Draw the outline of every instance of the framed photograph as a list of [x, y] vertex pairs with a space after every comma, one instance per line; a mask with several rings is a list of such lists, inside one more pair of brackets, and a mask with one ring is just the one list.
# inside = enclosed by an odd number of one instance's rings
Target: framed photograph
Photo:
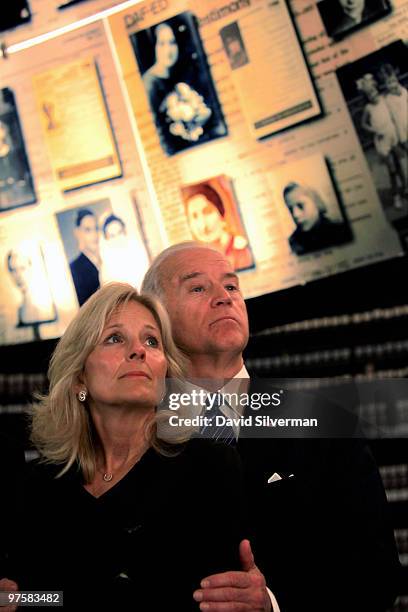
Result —
[[51, 323], [57, 321], [57, 312], [51, 292], [43, 255], [40, 245], [36, 242], [30, 241], [24, 241], [18, 243], [6, 253], [5, 259], [6, 271], [13, 286], [16, 297], [15, 302], [16, 311], [15, 328], [23, 328], [32, 327], [34, 334], [33, 340], [41, 340], [40, 325], [46, 323]]
[[316, 88], [308, 66], [289, 6], [287, 1], [258, 0], [256, 10], [241, 13], [240, 19], [221, 28], [219, 33], [231, 71], [231, 76], [250, 130], [256, 139], [262, 139], [320, 116], [322, 111]]
[[112, 281], [126, 282], [134, 286], [139, 287], [149, 264], [145, 248], [141, 242], [131, 231], [125, 218], [113, 210], [109, 198], [85, 204], [79, 207], [59, 212], [56, 216], [78, 301], [80, 306], [104, 283]]
[[334, 185], [325, 159], [320, 155], [314, 155], [283, 166], [275, 172], [271, 173], [270, 182], [284, 233], [287, 237], [290, 248], [293, 254], [300, 256], [326, 249], [330, 249], [348, 242], [352, 239], [352, 232]]
[[24, 140], [17, 111], [14, 95], [10, 88], [0, 89], [0, 211], [14, 208], [34, 203], [36, 199], [32, 177], [25, 148]]
[[181, 190], [187, 222], [193, 239], [213, 246], [224, 254], [236, 271], [243, 270], [254, 267], [254, 260], [245, 229], [241, 219], [238, 204], [231, 179], [224, 175], [220, 175], [197, 183], [182, 187]]
[[199, 33], [195, 17], [189, 12], [184, 12], [154, 26], [129, 35], [141, 74], [163, 150], [170, 155], [213, 140], [227, 134], [227, 128], [213, 82]]
[[231, 70], [236, 70], [241, 67], [247, 65], [249, 62], [249, 58], [240, 30], [238, 22], [233, 22], [222, 29], [220, 33], [224, 48], [230, 64]]
[[68, 191], [122, 176], [122, 168], [96, 63], [93, 58], [88, 57], [54, 67], [33, 77], [33, 85], [44, 136], [56, 180], [62, 191]]
[[9, 2], [3, 2], [0, 13], [0, 31], [4, 31], [18, 26], [28, 22], [31, 20], [31, 12], [27, 0], [13, 0]]
[[327, 34], [334, 39], [343, 37], [377, 20], [391, 12], [391, 5], [389, 0], [323, 0], [317, 3], [317, 7], [325, 27]]
[[397, 41], [385, 47], [337, 70], [337, 76], [376, 188], [388, 220], [393, 223], [408, 214], [408, 81], [408, 46], [402, 41]]

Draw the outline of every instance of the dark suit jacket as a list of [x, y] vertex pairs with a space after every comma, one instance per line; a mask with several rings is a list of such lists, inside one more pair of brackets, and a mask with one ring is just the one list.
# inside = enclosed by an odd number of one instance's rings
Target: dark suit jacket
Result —
[[100, 286], [98, 269], [83, 252], [79, 256], [70, 263], [70, 268], [79, 304], [81, 306]]
[[21, 505], [23, 478], [23, 474], [25, 462], [23, 449], [12, 439], [0, 434], [0, 462], [2, 477], [0, 496], [0, 578], [5, 577], [10, 573], [11, 569], [9, 561], [9, 554], [18, 526], [16, 518], [17, 512]]
[[[253, 527], [253, 543], [256, 561], [265, 574], [268, 585], [276, 596], [281, 612], [384, 612], [393, 602], [397, 594], [400, 568], [393, 534], [389, 521], [386, 498], [380, 476], [367, 445], [359, 438], [340, 439], [286, 438], [256, 439], [248, 437], [239, 439], [238, 446], [246, 478], [250, 520]], [[326, 401], [319, 401], [317, 407], [318, 414], [329, 413], [343, 425], [348, 423], [350, 434], [358, 430], [352, 417], [347, 421], [336, 406]], [[295, 403], [306, 406], [305, 413], [313, 413], [313, 395], [289, 392], [288, 405], [289, 415]], [[250, 393], [267, 390], [263, 381], [252, 380]], [[268, 478], [276, 471], [283, 479], [269, 484]], [[277, 411], [284, 415], [285, 403]]]

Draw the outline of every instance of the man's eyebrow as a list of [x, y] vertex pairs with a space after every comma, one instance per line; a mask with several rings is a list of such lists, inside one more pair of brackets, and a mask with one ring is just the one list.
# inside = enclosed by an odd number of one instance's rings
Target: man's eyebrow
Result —
[[205, 275], [201, 272], [193, 272], [182, 275], [180, 278], [180, 283], [182, 283], [191, 279], [193, 279], [200, 276], [204, 276]]
[[[180, 283], [182, 283], [195, 278], [205, 276], [205, 274], [201, 272], [190, 272], [192, 273], [185, 274], [180, 277]], [[232, 279], [238, 282], [238, 275], [232, 272], [226, 272], [222, 277], [223, 280], [228, 279]]]
[[233, 279], [238, 282], [239, 279], [238, 278], [237, 274], [236, 274], [232, 272], [228, 272], [223, 275], [223, 279]]

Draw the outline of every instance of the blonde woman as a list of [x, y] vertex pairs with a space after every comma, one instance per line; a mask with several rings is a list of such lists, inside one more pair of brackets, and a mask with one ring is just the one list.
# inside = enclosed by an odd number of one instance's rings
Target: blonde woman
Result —
[[[183, 370], [181, 358], [173, 342], [166, 312], [153, 298], [139, 295], [129, 284], [111, 283], [95, 293], [79, 311], [57, 346], [49, 368], [50, 391], [32, 411], [32, 438], [41, 455], [41, 460], [30, 470], [26, 492], [25, 523], [20, 543], [14, 551], [17, 569], [11, 578], [24, 590], [64, 591], [64, 609], [75, 610], [198, 610], [192, 594], [205, 576], [236, 566], [241, 530], [240, 472], [232, 449], [209, 440], [195, 439], [165, 453], [156, 433], [156, 407], [165, 393], [165, 377], [181, 377]], [[219, 530], [211, 518], [216, 505], [217, 514], [228, 518]]]

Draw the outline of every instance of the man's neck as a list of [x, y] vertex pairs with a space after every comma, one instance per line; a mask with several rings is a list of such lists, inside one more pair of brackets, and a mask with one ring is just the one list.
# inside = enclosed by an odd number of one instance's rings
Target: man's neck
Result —
[[241, 370], [243, 363], [242, 354], [232, 355], [234, 356], [222, 353], [221, 354], [211, 355], [199, 355], [195, 354], [189, 356], [190, 360], [189, 375], [192, 378], [197, 379], [220, 380], [231, 379]]
[[101, 260], [99, 254], [93, 252], [87, 249], [83, 249], [82, 252], [95, 266], [95, 267], [99, 269], [101, 264]]

